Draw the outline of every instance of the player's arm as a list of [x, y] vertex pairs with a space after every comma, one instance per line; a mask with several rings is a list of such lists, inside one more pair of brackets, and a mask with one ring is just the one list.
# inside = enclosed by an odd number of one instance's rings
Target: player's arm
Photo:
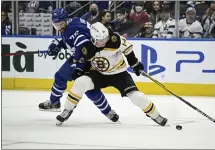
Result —
[[142, 63], [137, 59], [133, 51], [133, 44], [132, 44], [124, 38], [122, 36], [121, 39], [121, 44], [120, 49], [122, 53], [123, 53], [126, 58], [128, 62], [128, 63], [138, 77], [140, 75], [140, 71], [144, 69], [144, 67]]
[[196, 23], [195, 30], [195, 32], [193, 34], [194, 38], [202, 38], [203, 33], [203, 29], [200, 23]]
[[166, 38], [173, 38], [175, 31], [175, 20], [172, 20], [168, 28], [168, 29], [167, 33]]
[[159, 21], [157, 24], [156, 22], [154, 29], [152, 38], [158, 38], [159, 34], [158, 36], [159, 32], [159, 27], [160, 29], [159, 25]]
[[74, 80], [75, 79], [79, 77], [85, 73], [90, 67], [88, 60], [92, 58], [95, 55], [96, 49], [92, 42], [85, 36], [81, 34], [82, 35], [78, 35], [76, 39], [75, 37], [74, 44], [75, 50], [73, 58], [71, 60], [71, 64], [72, 64], [74, 68], [73, 75], [72, 74]]

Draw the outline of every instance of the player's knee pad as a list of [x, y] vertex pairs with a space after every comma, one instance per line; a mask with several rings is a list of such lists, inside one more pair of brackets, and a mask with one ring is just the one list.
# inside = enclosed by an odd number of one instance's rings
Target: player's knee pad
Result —
[[88, 91], [85, 93], [88, 98], [94, 102], [99, 100], [102, 95], [103, 97], [103, 92], [102, 94], [101, 90], [91, 90], [89, 91]]
[[72, 90], [73, 92], [80, 95], [81, 97], [82, 95], [82, 94], [89, 90], [92, 90], [94, 88], [94, 84], [91, 79], [90, 77], [84, 75], [76, 79], [73, 85]]
[[130, 100], [136, 105], [141, 108], [143, 108], [147, 107], [150, 102], [145, 94], [144, 94], [139, 91], [131, 91], [133, 92], [129, 92], [127, 95]]

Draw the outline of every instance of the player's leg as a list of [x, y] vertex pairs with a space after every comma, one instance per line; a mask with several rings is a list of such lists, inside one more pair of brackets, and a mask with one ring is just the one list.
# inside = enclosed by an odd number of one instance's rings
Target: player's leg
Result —
[[94, 85], [90, 77], [84, 75], [78, 78], [74, 81], [72, 89], [69, 92], [66, 101], [64, 105], [64, 109], [62, 113], [56, 117], [57, 121], [57, 124], [55, 125], [60, 125], [70, 117], [80, 100], [82, 99], [83, 95], [86, 91], [94, 89]]
[[115, 77], [115, 87], [120, 91], [122, 96], [126, 96], [137, 106], [149, 117], [157, 123], [164, 127], [165, 123], [166, 125], [167, 119], [161, 116], [156, 107], [154, 103], [153, 105], [153, 102], [149, 100], [147, 96], [139, 91], [136, 86], [132, 78], [128, 72], [124, 72], [119, 74]]
[[[76, 79], [71, 90], [70, 89], [64, 108], [65, 106], [64, 112], [57, 116], [58, 123], [56, 124], [59, 125], [60, 125], [69, 118], [76, 106], [83, 96], [83, 95], [86, 91], [87, 96], [93, 101], [95, 101], [96, 106], [99, 108], [104, 109], [103, 112], [103, 113], [107, 113], [106, 116], [113, 121], [119, 119], [117, 119], [112, 120], [112, 117], [116, 117], [117, 118], [118, 115], [113, 111], [111, 110], [109, 111], [107, 106], [109, 105], [106, 100], [106, 99], [102, 93], [98, 90], [93, 91], [93, 89], [99, 89], [104, 87], [105, 86], [103, 81], [102, 78], [99, 73], [95, 72], [91, 72], [86, 75], [84, 75]], [[100, 99], [98, 98], [102, 97], [102, 99]], [[105, 103], [107, 105], [102, 105]]]
[[40, 110], [51, 111], [60, 111], [61, 104], [60, 103], [60, 99], [62, 96], [67, 87], [67, 81], [72, 80], [71, 78], [72, 70], [71, 65], [68, 59], [55, 74], [55, 78], [51, 91], [50, 99], [44, 102], [39, 104], [39, 108]]
[[[72, 69], [69, 60], [67, 60], [58, 71], [55, 75], [55, 80], [53, 85], [51, 91], [50, 99], [44, 102], [39, 104], [39, 109], [44, 111], [60, 111], [61, 104], [60, 103], [60, 99], [65, 91], [67, 87], [67, 82], [72, 80], [71, 73], [72, 75]], [[87, 97], [92, 100], [97, 107], [98, 108], [99, 108], [102, 113], [107, 116], [110, 120], [115, 121], [116, 119], [115, 115], [116, 113], [112, 110], [111, 110], [110, 106], [103, 93], [102, 94], [100, 90], [96, 91], [92, 91], [86, 92]], [[96, 99], [99, 97], [101, 97], [101, 99]], [[106, 101], [105, 102], [105, 103], [102, 102]], [[101, 103], [102, 105], [99, 104]]]
[[88, 91], [85, 93], [87, 97], [93, 101], [93, 102], [97, 107], [98, 108], [100, 109], [101, 113], [102, 113], [109, 119], [114, 122], [117, 122], [119, 118], [119, 117], [114, 110], [111, 109], [111, 107], [108, 102], [105, 96], [101, 91], [102, 90], [91, 90], [89, 91]]

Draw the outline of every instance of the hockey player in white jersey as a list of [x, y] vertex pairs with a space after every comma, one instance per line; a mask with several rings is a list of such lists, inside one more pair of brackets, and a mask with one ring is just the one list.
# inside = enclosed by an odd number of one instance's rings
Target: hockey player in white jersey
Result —
[[154, 30], [152, 38], [174, 38], [175, 36], [175, 19], [171, 18], [170, 15], [170, 8], [168, 6], [164, 6], [161, 10], [160, 16], [161, 20], [155, 24], [154, 29]]
[[109, 33], [108, 29], [101, 23], [97, 22], [97, 23], [91, 25], [90, 32], [92, 37], [92, 41], [99, 51], [91, 58], [92, 70], [80, 77], [76, 79], [71, 90], [68, 95], [71, 100], [66, 99], [65, 105], [65, 109], [61, 114], [57, 116], [57, 125], [61, 125], [71, 114], [71, 113], [75, 108], [77, 103], [73, 103], [73, 101], [79, 102], [82, 99], [83, 95], [86, 91], [104, 88], [107, 87], [112, 86], [119, 90], [122, 96], [126, 96], [136, 105], [149, 117], [157, 123], [162, 126], [166, 125], [167, 119], [161, 116], [152, 101], [148, 100], [147, 96], [139, 91], [136, 86], [131, 76], [127, 71], [127, 66], [123, 56], [124, 55], [136, 75], [138, 76], [140, 75], [140, 71], [144, 69], [143, 65], [135, 56], [133, 49], [133, 45], [124, 38], [116, 33]]
[[179, 27], [180, 37], [183, 38], [202, 38], [203, 33], [203, 29], [201, 23], [197, 20], [196, 19], [196, 12], [195, 8], [191, 7], [189, 7], [188, 9], [187, 7], [186, 14], [186, 18], [180, 20], [179, 23]]

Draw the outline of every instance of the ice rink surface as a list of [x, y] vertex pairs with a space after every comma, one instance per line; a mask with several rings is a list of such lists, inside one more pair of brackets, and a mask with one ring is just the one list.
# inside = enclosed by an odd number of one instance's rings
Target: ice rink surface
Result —
[[[111, 149], [134, 149], [138, 148], [145, 149], [165, 149], [169, 148], [176, 149], [188, 148], [199, 149], [215, 149], [215, 124], [179, 100], [172, 96], [148, 96], [155, 103], [161, 114], [169, 119], [170, 127], [161, 127], [155, 124], [151, 119], [147, 118], [141, 110], [130, 102], [128, 98], [123, 98], [118, 94], [106, 94], [106, 96], [113, 109], [119, 114], [121, 123], [112, 123], [103, 115], [99, 111], [90, 100], [84, 97], [79, 104], [70, 118], [63, 126], [59, 127], [55, 125], [56, 121], [55, 119], [59, 112], [43, 112], [38, 110], [38, 104], [48, 99], [49, 99], [49, 92], [21, 91], [2, 91], [2, 149], [37, 149], [41, 148], [58, 149], [71, 149], [75, 148], [90, 149], [96, 149], [100, 148]], [[215, 118], [215, 97], [182, 97], [209, 115]], [[179, 124], [183, 126], [183, 130], [176, 130], [175, 126]], [[64, 103], [67, 93], [62, 98], [62, 107]]]

